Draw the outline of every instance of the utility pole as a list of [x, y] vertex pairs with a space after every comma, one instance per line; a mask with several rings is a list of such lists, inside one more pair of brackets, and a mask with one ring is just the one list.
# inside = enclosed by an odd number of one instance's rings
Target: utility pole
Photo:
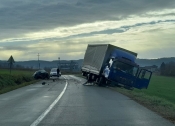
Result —
[[70, 64], [70, 70], [72, 73], [73, 62], [71, 59]]
[[60, 70], [60, 57], [58, 57], [59, 67]]
[[38, 56], [37, 54], [38, 58], [38, 62], [39, 68], [40, 69], [39, 57], [40, 56], [38, 52]]

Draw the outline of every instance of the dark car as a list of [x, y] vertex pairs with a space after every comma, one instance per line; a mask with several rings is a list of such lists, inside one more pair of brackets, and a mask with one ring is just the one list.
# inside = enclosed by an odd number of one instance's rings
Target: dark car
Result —
[[33, 77], [36, 79], [49, 79], [49, 73], [47, 71], [43, 70], [39, 70], [37, 71], [33, 74]]

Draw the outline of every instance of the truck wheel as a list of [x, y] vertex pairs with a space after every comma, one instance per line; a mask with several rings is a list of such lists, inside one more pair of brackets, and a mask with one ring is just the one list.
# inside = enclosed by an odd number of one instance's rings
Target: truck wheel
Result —
[[104, 80], [102, 76], [96, 79], [98, 80], [96, 81], [98, 86], [102, 86], [104, 82]]
[[92, 75], [91, 77], [92, 81], [96, 81], [96, 77], [97, 79], [96, 75]]
[[82, 76], [85, 76], [87, 74], [84, 72], [82, 72]]
[[107, 87], [108, 86], [112, 86], [111, 81], [107, 79], [105, 80], [106, 82]]
[[87, 74], [87, 80], [90, 81], [92, 80], [92, 74]]

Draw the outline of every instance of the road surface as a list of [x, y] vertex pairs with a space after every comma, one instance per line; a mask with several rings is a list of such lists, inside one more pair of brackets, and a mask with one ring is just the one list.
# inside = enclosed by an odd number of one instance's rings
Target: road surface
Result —
[[42, 86], [42, 81], [7, 93], [0, 95], [0, 126], [141, 126], [174, 126], [173, 124], [160, 116], [137, 103], [125, 96], [117, 92], [105, 87], [91, 86], [85, 86], [81, 85], [87, 80], [77, 77], [70, 75], [64, 75], [58, 80], [54, 82], [51, 80], [43, 80], [47, 83]]

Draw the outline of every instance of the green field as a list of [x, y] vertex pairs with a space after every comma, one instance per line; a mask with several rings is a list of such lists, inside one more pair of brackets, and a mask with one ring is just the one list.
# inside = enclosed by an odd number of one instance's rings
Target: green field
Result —
[[152, 96], [158, 97], [166, 100], [167, 101], [171, 102], [171, 103], [175, 104], [175, 77], [171, 77], [157, 76], [153, 75], [155, 76], [152, 76], [148, 89], [143, 89], [145, 90], [141, 89], [143, 90], [134, 89], [134, 92], [141, 92], [147, 95]]
[[[12, 69], [11, 74], [12, 75], [22, 75], [20, 74], [24, 75], [27, 75], [32, 76], [35, 70], [22, 70]], [[10, 75], [10, 70], [8, 69], [0, 69], [0, 75], [4, 74], [9, 75]]]
[[144, 89], [140, 90], [139, 89], [129, 90], [122, 88], [112, 88], [112, 89], [116, 90], [121, 93], [128, 96], [129, 97], [150, 109], [158, 113], [164, 117], [170, 120], [175, 123], [175, 77], [169, 77], [153, 75], [150, 82], [148, 89]]
[[32, 76], [34, 72], [33, 70], [12, 70], [10, 75], [10, 71], [7, 69], [0, 69], [0, 94], [16, 89], [30, 84], [36, 81], [34, 79]]

